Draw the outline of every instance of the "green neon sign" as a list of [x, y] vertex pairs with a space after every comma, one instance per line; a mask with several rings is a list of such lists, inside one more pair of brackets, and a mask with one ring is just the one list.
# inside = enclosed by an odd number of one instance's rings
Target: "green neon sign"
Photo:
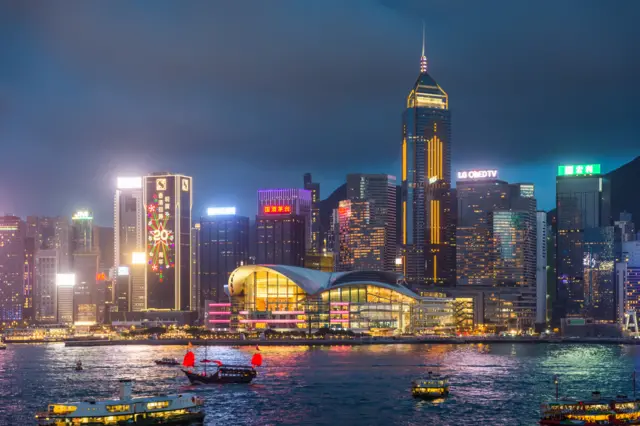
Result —
[[596, 175], [601, 173], [601, 164], [582, 164], [580, 165], [564, 165], [558, 166], [558, 176], [575, 176]]

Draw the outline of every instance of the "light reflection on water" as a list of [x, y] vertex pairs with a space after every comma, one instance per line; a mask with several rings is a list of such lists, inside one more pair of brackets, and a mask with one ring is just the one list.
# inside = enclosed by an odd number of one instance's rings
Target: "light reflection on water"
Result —
[[[640, 347], [607, 345], [511, 344], [487, 345], [395, 345], [312, 347], [260, 347], [265, 363], [252, 385], [191, 386], [177, 367], [156, 367], [152, 359], [183, 356], [186, 348], [177, 346], [131, 346], [92, 348], [66, 348], [61, 344], [44, 345], [9, 345], [8, 349], [0, 352], [0, 425], [30, 425], [35, 411], [45, 408], [47, 403], [81, 399], [86, 397], [107, 398], [117, 394], [117, 379], [135, 378], [134, 393], [139, 395], [160, 392], [195, 391], [206, 399], [207, 424], [261, 425], [266, 424], [336, 424], [533, 425], [537, 423], [539, 403], [552, 399], [555, 391], [552, 381], [553, 374], [560, 374], [560, 394], [586, 399], [594, 389], [608, 396], [624, 393], [631, 395], [631, 373], [638, 363]], [[449, 376], [451, 396], [443, 401], [431, 402], [412, 399], [410, 381], [432, 370]], [[228, 364], [247, 364], [256, 348], [209, 347], [206, 356], [210, 359], [219, 359]], [[73, 372], [76, 359], [82, 359], [86, 371]], [[195, 347], [197, 360], [205, 357], [205, 347]]]

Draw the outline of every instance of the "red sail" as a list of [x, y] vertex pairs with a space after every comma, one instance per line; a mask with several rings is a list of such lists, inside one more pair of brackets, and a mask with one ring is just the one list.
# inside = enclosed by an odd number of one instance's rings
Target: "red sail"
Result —
[[262, 365], [262, 355], [259, 353], [257, 353], [253, 355], [251, 362], [252, 365], [258, 367]]
[[188, 351], [185, 355], [183, 361], [183, 366], [188, 367], [194, 367], [195, 365], [195, 357], [193, 353], [194, 352]]

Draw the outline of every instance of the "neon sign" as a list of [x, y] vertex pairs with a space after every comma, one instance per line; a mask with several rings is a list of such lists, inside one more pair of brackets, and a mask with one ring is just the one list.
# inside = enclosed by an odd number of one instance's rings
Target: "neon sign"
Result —
[[158, 194], [153, 194], [153, 202], [147, 206], [147, 232], [148, 230], [147, 242], [148, 254], [149, 258], [148, 263], [151, 267], [152, 271], [158, 274], [159, 280], [162, 283], [164, 279], [164, 273], [166, 269], [175, 267], [173, 256], [173, 250], [175, 246], [173, 230], [168, 229], [168, 222], [171, 215], [161, 206], [162, 200], [159, 200]]
[[236, 208], [234, 207], [212, 207], [207, 209], [207, 213], [209, 216], [218, 215], [235, 215], [236, 213]]
[[469, 180], [479, 179], [498, 178], [498, 170], [466, 170], [464, 171], [459, 171], [457, 174], [457, 178], [460, 180], [464, 180], [471, 179]]
[[283, 205], [268, 205], [263, 207], [263, 213], [266, 214], [290, 214], [291, 212], [291, 206], [287, 205], [281, 206]]
[[601, 174], [601, 164], [583, 164], [581, 165], [564, 165], [558, 166], [558, 176], [577, 176], [586, 175]]
[[77, 211], [72, 217], [73, 220], [89, 220], [93, 219], [91, 214], [89, 211], [83, 210], [85, 211]]
[[107, 278], [105, 273], [97, 273], [96, 276], [96, 281], [105, 281]]

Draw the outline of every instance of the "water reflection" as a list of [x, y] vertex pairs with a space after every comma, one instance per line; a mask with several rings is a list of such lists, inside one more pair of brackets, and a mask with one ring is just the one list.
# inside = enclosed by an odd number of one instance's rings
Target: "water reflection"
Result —
[[[639, 347], [568, 345], [471, 344], [467, 345], [391, 345], [316, 347], [259, 347], [265, 361], [255, 381], [249, 385], [190, 386], [178, 367], [155, 366], [152, 360], [164, 357], [183, 358], [185, 346], [131, 346], [92, 348], [66, 348], [61, 344], [39, 345], [12, 345], [0, 354], [0, 424], [30, 424], [34, 412], [45, 407], [48, 402], [78, 399], [90, 396], [105, 398], [117, 395], [117, 379], [135, 378], [134, 393], [139, 395], [157, 392], [195, 391], [205, 398], [209, 424], [424, 424], [427, 417], [430, 424], [476, 425], [481, 424], [536, 424], [539, 402], [553, 399], [555, 390], [552, 381], [553, 374], [560, 374], [561, 395], [589, 396], [592, 390], [600, 390], [604, 395], [631, 394], [631, 374], [640, 356]], [[433, 368], [449, 377], [451, 396], [445, 400], [435, 402], [412, 399], [410, 382]], [[197, 358], [219, 359], [225, 363], [248, 363], [256, 347], [196, 347]], [[82, 360], [86, 371], [76, 372], [72, 369], [77, 358]]]

